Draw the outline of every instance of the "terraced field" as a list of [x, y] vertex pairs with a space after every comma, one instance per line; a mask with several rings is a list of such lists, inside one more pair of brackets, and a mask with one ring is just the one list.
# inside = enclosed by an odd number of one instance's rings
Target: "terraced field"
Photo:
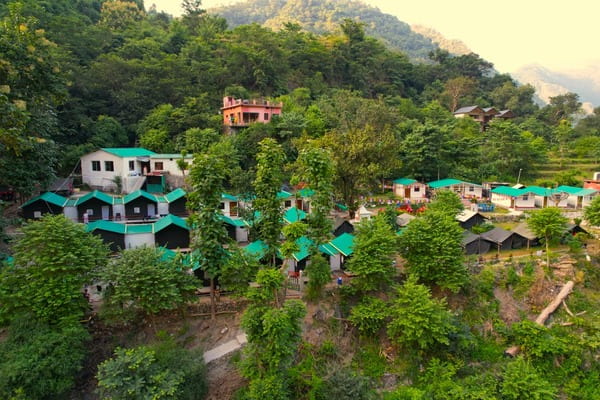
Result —
[[[572, 170], [579, 170], [578, 178], [582, 180], [585, 179], [591, 179], [594, 172], [600, 172], [600, 164], [596, 160], [581, 158], [568, 158], [564, 160], [562, 166], [559, 158], [551, 156], [548, 162], [540, 168], [539, 179], [553, 179], [557, 173]], [[527, 183], [534, 183], [532, 182], [524, 182]]]

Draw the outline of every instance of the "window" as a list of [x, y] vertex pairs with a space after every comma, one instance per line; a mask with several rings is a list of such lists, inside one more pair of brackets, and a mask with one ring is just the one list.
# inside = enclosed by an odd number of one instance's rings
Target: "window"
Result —
[[134, 207], [133, 212], [134, 210], [134, 214], [140, 214], [140, 207]]
[[291, 207], [292, 203], [291, 200], [285, 200], [284, 205], [287, 208]]
[[34, 211], [33, 216], [34, 214], [34, 218], [41, 218], [42, 216], [42, 212], [40, 211]]
[[100, 161], [92, 161], [92, 171], [101, 171], [101, 166]]
[[268, 113], [264, 113], [264, 119], [265, 121], [269, 120], [269, 115]]
[[129, 160], [129, 169], [130, 171], [134, 171], [135, 169], [135, 161], [131, 160], [130, 162]]
[[87, 209], [86, 212], [88, 215], [89, 216], [93, 216], [94, 214], [94, 210], [92, 209]]
[[221, 202], [219, 206], [220, 209], [223, 210], [225, 209], [225, 203], [223, 202]]
[[528, 195], [523, 195], [522, 198], [523, 201], [527, 201], [528, 199]]
[[105, 171], [114, 171], [114, 165], [113, 161], [105, 161]]
[[469, 192], [474, 192], [474, 186], [469, 186]]
[[164, 167], [163, 162], [155, 162], [154, 169], [157, 170], [164, 170]]
[[414, 188], [413, 186], [413, 191], [416, 192], [420, 192], [420, 187], [416, 186]]

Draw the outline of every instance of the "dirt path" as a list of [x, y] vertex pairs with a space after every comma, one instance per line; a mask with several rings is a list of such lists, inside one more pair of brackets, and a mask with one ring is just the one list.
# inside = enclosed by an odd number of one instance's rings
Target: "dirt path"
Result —
[[214, 360], [218, 359], [230, 353], [239, 349], [248, 342], [245, 333], [241, 333], [237, 335], [236, 334], [236, 338], [205, 352], [204, 355], [204, 360], [207, 364]]
[[503, 321], [509, 325], [521, 321], [520, 314], [521, 309], [516, 300], [512, 297], [510, 293], [504, 289], [495, 286], [494, 290], [494, 294], [495, 298], [499, 301], [499, 314]]

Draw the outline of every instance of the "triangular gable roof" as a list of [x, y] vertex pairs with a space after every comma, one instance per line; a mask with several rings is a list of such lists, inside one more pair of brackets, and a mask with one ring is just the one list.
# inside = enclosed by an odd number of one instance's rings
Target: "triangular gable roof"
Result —
[[408, 185], [419, 182], [417, 180], [409, 178], [398, 178], [393, 181], [393, 183], [401, 185]]
[[499, 112], [493, 107], [487, 107], [482, 109], [486, 115], [495, 115]]
[[369, 216], [373, 215], [373, 213], [367, 209], [363, 204], [359, 209], [357, 213], [360, 216]]
[[277, 198], [281, 200], [287, 199], [293, 196], [293, 194], [289, 192], [285, 191], [282, 190], [277, 193]]
[[304, 211], [295, 207], [291, 207], [291, 208], [285, 211], [283, 215], [283, 219], [286, 223], [291, 224], [305, 219], [307, 215]]
[[125, 234], [127, 231], [127, 224], [118, 223], [110, 221], [102, 220], [97, 220], [86, 225], [85, 228], [87, 232], [91, 232], [97, 229], [120, 234]]
[[480, 215], [482, 218], [487, 219], [485, 216], [477, 211], [468, 210], [464, 210], [455, 217], [457, 221], [461, 222], [465, 222], [478, 215]]
[[295, 241], [300, 250], [292, 255], [294, 259], [298, 262], [310, 256], [310, 248], [315, 244], [312, 240], [305, 236], [302, 236]]
[[514, 112], [509, 109], [505, 109], [498, 112], [498, 114], [496, 114], [497, 117], [502, 118], [514, 118]]
[[512, 231], [529, 240], [534, 240], [538, 238], [538, 236], [533, 232], [532, 232], [527, 223], [528, 222], [522, 222], [515, 227], [514, 227]]
[[339, 252], [339, 251], [329, 243], [327, 243], [319, 246], [319, 250], [323, 253], [329, 256], [334, 256], [340, 253]]
[[51, 192], [46, 192], [38, 196], [33, 198], [28, 201], [19, 207], [21, 208], [25, 207], [31, 204], [40, 200], [60, 207], [64, 207], [67, 203], [68, 199], [64, 197]]
[[479, 113], [483, 113], [484, 111], [480, 107], [475, 105], [476, 106], [468, 106], [462, 107], [457, 110], [453, 113], [454, 115], [461, 114], [466, 114], [475, 112]]
[[186, 220], [171, 214], [170, 214], [160, 219], [154, 223], [154, 232], [159, 232], [167, 227], [171, 225], [175, 225], [179, 227], [184, 229], [189, 230]]
[[177, 188], [164, 196], [164, 199], [169, 203], [173, 202], [181, 198], [186, 197], [187, 193], [184, 189], [180, 188]]
[[302, 198], [308, 198], [312, 197], [315, 193], [315, 191], [309, 188], [304, 188], [296, 192]]
[[247, 227], [251, 225], [246, 221], [242, 219], [236, 218], [232, 218], [222, 214], [220, 214], [219, 217], [222, 220], [227, 224], [237, 227]]
[[497, 244], [502, 243], [515, 233], [499, 227], [493, 229], [480, 235], [482, 238]]
[[132, 201], [140, 197], [143, 197], [153, 202], [158, 202], [157, 197], [145, 191], [141, 190], [137, 190], [125, 196], [123, 199], [124, 204], [127, 204]]
[[347, 257], [353, 253], [353, 244], [355, 236], [348, 233], [344, 233], [328, 243], [332, 246], [343, 255]]
[[222, 193], [221, 195], [221, 199], [237, 202], [238, 200], [238, 198], [237, 197], [226, 193]]
[[153, 152], [144, 148], [100, 148], [104, 151], [122, 158], [127, 157], [141, 157], [154, 155], [157, 154]]
[[480, 235], [475, 234], [467, 230], [466, 230], [464, 231], [463, 232], [462, 245], [465, 246], [475, 241], [480, 239]]
[[258, 259], [260, 259], [264, 257], [266, 253], [267, 249], [267, 245], [261, 240], [257, 240], [248, 244], [244, 249], [249, 255], [254, 256]]
[[92, 199], [97, 199], [105, 203], [112, 205], [115, 203], [114, 197], [104, 193], [97, 190], [95, 190], [77, 199], [74, 206], [78, 206]]

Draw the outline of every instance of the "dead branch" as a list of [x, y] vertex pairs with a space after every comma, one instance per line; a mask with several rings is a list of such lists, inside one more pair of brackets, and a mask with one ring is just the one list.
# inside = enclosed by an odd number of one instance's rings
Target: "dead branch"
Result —
[[[209, 313], [198, 313], [196, 314], [189, 314], [190, 317], [201, 317], [210, 316], [213, 314]], [[239, 312], [237, 311], [222, 311], [220, 312], [216, 312], [215, 315], [228, 314], [235, 314]]]

